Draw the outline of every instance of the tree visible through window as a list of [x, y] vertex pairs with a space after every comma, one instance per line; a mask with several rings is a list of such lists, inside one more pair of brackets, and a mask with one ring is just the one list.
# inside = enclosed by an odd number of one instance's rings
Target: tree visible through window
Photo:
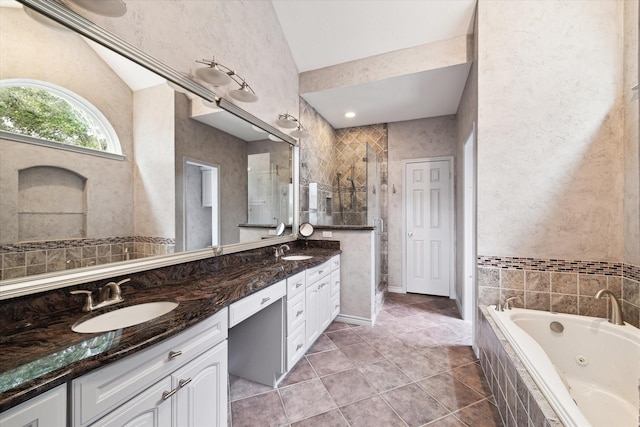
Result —
[[103, 151], [120, 153], [120, 148], [115, 133], [106, 119], [92, 104], [75, 94], [63, 88], [44, 82], [12, 79], [0, 82], [0, 130], [13, 133], [60, 143]]

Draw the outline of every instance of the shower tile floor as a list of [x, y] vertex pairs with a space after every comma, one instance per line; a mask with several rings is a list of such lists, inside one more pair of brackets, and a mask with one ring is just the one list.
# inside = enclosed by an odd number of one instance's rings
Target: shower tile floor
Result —
[[337, 427], [341, 426], [388, 427], [397, 426], [490, 427], [503, 425], [481, 368], [471, 349], [471, 325], [461, 320], [454, 301], [447, 298], [410, 294], [389, 294], [373, 328], [333, 322], [276, 390], [235, 376], [230, 376], [230, 423], [233, 427], [300, 426]]

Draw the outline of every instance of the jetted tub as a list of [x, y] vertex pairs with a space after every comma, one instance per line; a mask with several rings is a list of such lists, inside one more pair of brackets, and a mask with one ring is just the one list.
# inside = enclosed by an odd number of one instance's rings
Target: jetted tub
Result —
[[487, 310], [497, 324], [564, 425], [579, 427], [636, 427], [640, 425], [640, 330], [630, 325], [618, 326], [609, 323], [606, 319], [515, 308], [499, 312], [491, 305]]

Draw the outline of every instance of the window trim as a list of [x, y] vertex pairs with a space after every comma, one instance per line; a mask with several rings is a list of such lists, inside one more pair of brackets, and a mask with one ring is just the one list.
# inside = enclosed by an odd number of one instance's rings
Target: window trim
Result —
[[82, 108], [91, 118], [101, 126], [107, 140], [106, 142], [108, 151], [104, 151], [70, 144], [66, 144], [42, 138], [5, 131], [0, 130], [0, 137], [19, 142], [27, 143], [75, 152], [85, 154], [122, 160], [126, 158], [122, 153], [120, 141], [115, 130], [109, 121], [100, 110], [89, 101], [72, 91], [61, 86], [49, 82], [32, 79], [15, 78], [13, 79], [4, 79], [0, 80], [0, 88], [7, 87], [25, 87], [34, 88], [47, 91], [53, 95], [63, 99], [74, 106]]

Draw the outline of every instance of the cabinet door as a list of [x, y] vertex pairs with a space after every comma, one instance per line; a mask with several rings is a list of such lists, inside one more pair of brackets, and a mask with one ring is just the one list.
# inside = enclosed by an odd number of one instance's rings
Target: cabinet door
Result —
[[173, 389], [178, 389], [174, 396], [176, 412], [174, 419], [174, 427], [184, 427], [217, 426], [222, 427], [227, 425], [227, 341], [219, 344], [172, 374]]
[[172, 390], [171, 377], [165, 377], [164, 379], [144, 391], [120, 407], [116, 409], [94, 423], [91, 427], [158, 427], [170, 427], [172, 424], [172, 406], [170, 397], [165, 398], [166, 394]]
[[314, 283], [314, 284], [307, 286], [305, 293], [306, 300], [305, 304], [306, 310], [305, 328], [306, 332], [306, 348], [309, 348], [319, 336], [320, 332], [320, 324], [319, 315], [320, 311], [319, 302], [319, 290], [318, 283]]
[[319, 310], [318, 314], [319, 320], [319, 334], [323, 332], [330, 324], [332, 319], [331, 316], [332, 312], [331, 307], [331, 288], [330, 277], [327, 277], [321, 280], [318, 286], [319, 288], [319, 293], [318, 300]]
[[66, 402], [66, 385], [64, 384], [57, 387], [12, 408], [0, 414], [0, 426], [5, 427], [56, 427], [67, 425], [66, 416], [67, 409]]

